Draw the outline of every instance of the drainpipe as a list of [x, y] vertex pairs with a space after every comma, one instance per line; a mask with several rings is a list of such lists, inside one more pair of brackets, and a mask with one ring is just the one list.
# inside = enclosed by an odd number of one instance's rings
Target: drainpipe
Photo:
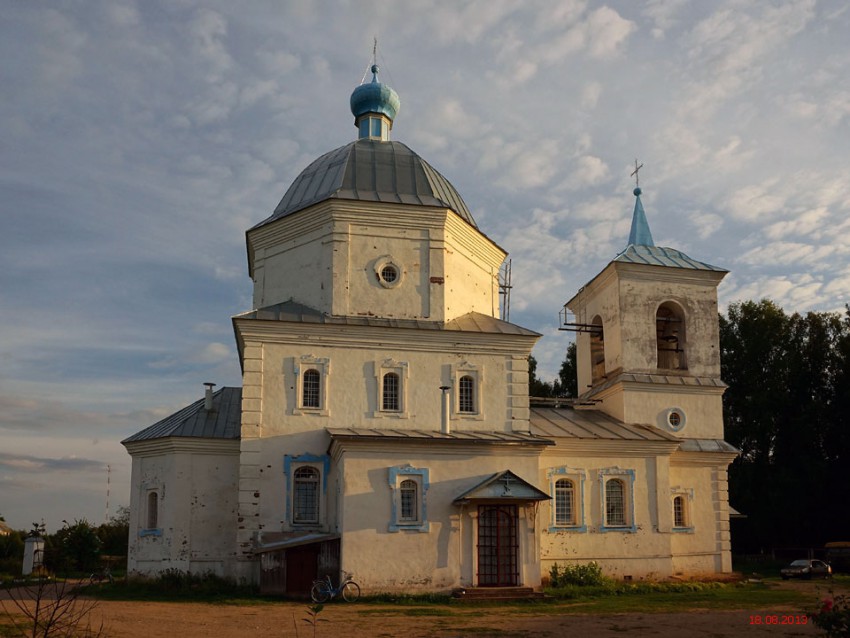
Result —
[[440, 386], [440, 390], [442, 391], [441, 430], [442, 434], [450, 434], [451, 430], [450, 419], [450, 386]]
[[206, 388], [205, 395], [205, 404], [204, 406], [206, 411], [211, 411], [213, 408], [213, 388], [216, 384], [211, 382], [207, 382], [203, 384]]

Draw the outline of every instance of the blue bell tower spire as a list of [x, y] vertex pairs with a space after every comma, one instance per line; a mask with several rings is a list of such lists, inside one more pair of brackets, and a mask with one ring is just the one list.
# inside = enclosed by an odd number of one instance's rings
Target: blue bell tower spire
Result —
[[648, 224], [640, 197], [642, 192], [640, 188], [636, 187], [633, 192], [636, 198], [628, 244], [633, 245], [654, 246], [652, 235]]
[[635, 161], [635, 170], [631, 175], [636, 177], [636, 187], [633, 192], [636, 198], [631, 227], [628, 241], [628, 245], [654, 246], [652, 235], [648, 224], [640, 197], [642, 192], [639, 186], [639, 171], [643, 164], [638, 165], [637, 158]]

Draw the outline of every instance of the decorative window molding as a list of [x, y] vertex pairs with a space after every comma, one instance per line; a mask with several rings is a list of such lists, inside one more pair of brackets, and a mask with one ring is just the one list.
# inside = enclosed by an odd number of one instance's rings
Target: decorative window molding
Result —
[[672, 532], [677, 533], [693, 533], [694, 529], [692, 517], [692, 504], [694, 496], [693, 489], [688, 489], [677, 487], [671, 488], [671, 504], [673, 516], [673, 523]]
[[330, 467], [330, 456], [324, 455], [303, 454], [298, 456], [284, 455], [284, 473], [286, 480], [286, 497], [285, 520], [292, 529], [309, 529], [324, 528], [326, 523], [327, 480]]
[[579, 533], [587, 532], [584, 509], [584, 489], [586, 474], [585, 470], [563, 467], [550, 468], [547, 472], [549, 483], [549, 491], [552, 498], [550, 505], [550, 533], [569, 531]]
[[635, 533], [637, 529], [634, 514], [634, 492], [635, 470], [615, 467], [599, 470], [600, 502], [602, 504], [600, 532], [620, 532]]
[[295, 406], [292, 411], [293, 415], [311, 414], [322, 416], [329, 416], [328, 397], [330, 364], [328, 358], [319, 358], [312, 355], [304, 355], [293, 360], [293, 372], [296, 378], [295, 389]]
[[408, 384], [408, 371], [409, 367], [407, 362], [400, 362], [393, 359], [387, 359], [374, 363], [376, 387], [375, 409], [372, 414], [373, 418], [408, 418], [408, 402], [407, 398]]
[[452, 417], [458, 419], [484, 420], [484, 398], [483, 386], [484, 378], [483, 367], [464, 361], [457, 364], [453, 364], [451, 369], [453, 393], [452, 408]]
[[388, 480], [392, 495], [391, 504], [391, 515], [388, 527], [388, 532], [398, 532], [406, 530], [429, 533], [430, 524], [427, 518], [426, 495], [429, 485], [429, 470], [425, 468], [415, 468], [408, 465], [404, 466], [390, 467], [388, 471]]
[[385, 255], [376, 259], [373, 265], [374, 273], [379, 284], [383, 287], [388, 289], [392, 289], [401, 285], [404, 277], [404, 270], [398, 262], [390, 255]]

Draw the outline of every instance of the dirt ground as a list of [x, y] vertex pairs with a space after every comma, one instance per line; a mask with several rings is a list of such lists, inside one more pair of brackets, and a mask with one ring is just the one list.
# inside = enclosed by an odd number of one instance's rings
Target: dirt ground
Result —
[[[800, 609], [758, 609], [743, 611], [694, 610], [682, 613], [638, 613], [603, 615], [563, 615], [547, 610], [540, 615], [516, 614], [491, 606], [456, 605], [449, 608], [424, 608], [365, 603], [327, 605], [320, 615], [325, 622], [320, 623], [315, 634], [319, 637], [386, 638], [462, 637], [466, 636], [510, 638], [541, 637], [620, 637], [624, 635], [669, 638], [704, 636], [714, 638], [741, 636], [812, 636], [822, 635], [811, 623], [799, 624], [805, 616]], [[246, 635], [312, 638], [314, 629], [305, 622], [307, 607], [306, 603], [289, 602], [240, 606], [193, 603], [98, 601], [94, 614], [95, 624], [102, 618], [105, 634], [113, 638], [149, 638], [153, 636], [173, 636], [183, 638], [241, 638]], [[816, 592], [825, 590], [822, 583], [793, 583], [780, 586], [805, 589], [815, 601]], [[0, 612], [0, 625], [6, 620]], [[757, 617], [761, 624], [753, 624]]]

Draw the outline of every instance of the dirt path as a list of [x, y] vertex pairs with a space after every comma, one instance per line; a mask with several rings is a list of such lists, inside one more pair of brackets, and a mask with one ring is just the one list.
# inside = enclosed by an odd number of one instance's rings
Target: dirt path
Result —
[[[640, 613], [597, 615], [562, 614], [548, 607], [538, 615], [531, 615], [526, 608], [520, 614], [496, 607], [454, 606], [400, 606], [366, 603], [327, 605], [320, 616], [324, 621], [319, 624], [315, 635], [324, 638], [343, 636], [353, 638], [421, 638], [430, 637], [449, 638], [470, 636], [507, 638], [614, 637], [631, 636], [670, 638], [761, 636], [822, 636], [798, 609], [771, 609], [740, 611], [697, 611], [678, 613]], [[106, 635], [115, 638], [149, 638], [153, 636], [172, 636], [182, 638], [242, 638], [246, 636], [312, 638], [314, 629], [303, 620], [307, 617], [307, 604], [294, 602], [266, 603], [239, 606], [186, 603], [98, 601], [94, 625], [102, 617]], [[824, 588], [814, 583], [782, 583], [782, 587], [801, 589], [813, 597]]]

